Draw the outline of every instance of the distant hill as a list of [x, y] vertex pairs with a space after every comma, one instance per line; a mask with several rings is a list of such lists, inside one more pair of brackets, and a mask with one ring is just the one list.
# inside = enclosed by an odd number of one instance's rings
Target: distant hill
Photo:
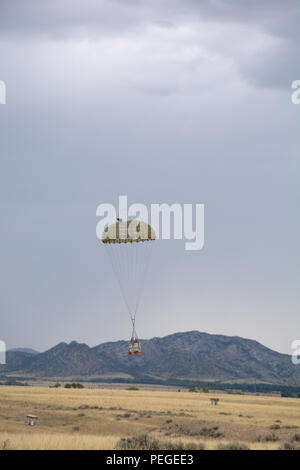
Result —
[[14, 352], [18, 352], [32, 354], [39, 354], [39, 352], [33, 349], [29, 348], [12, 348], [14, 349], [10, 349], [9, 351]]
[[44, 378], [83, 377], [81, 378], [110, 376], [117, 377], [128, 377], [134, 379], [142, 378], [154, 381], [181, 379], [205, 381], [240, 382], [256, 382], [294, 386], [300, 386], [300, 368], [292, 364], [290, 356], [273, 351], [255, 341], [243, 338], [209, 334], [196, 331], [190, 331], [142, 341], [143, 355], [139, 357], [127, 357], [128, 341], [121, 341], [104, 343], [92, 348], [85, 344], [80, 344], [74, 341], [69, 344], [61, 343], [43, 353], [35, 354], [19, 351], [7, 351], [7, 365], [0, 367], [0, 374], [21, 375]]

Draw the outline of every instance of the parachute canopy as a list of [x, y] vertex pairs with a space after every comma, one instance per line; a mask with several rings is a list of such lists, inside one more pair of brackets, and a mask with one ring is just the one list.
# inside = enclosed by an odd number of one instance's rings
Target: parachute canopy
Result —
[[148, 224], [144, 222], [136, 220], [121, 221], [121, 220], [106, 227], [102, 235], [102, 243], [124, 243], [141, 242], [155, 240], [156, 236], [155, 232], [152, 227]]

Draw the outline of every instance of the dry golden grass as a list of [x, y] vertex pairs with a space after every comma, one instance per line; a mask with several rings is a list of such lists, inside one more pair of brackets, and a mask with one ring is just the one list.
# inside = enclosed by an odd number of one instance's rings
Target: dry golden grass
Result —
[[81, 434], [76, 436], [64, 433], [58, 434], [43, 433], [41, 434], [30, 434], [30, 432], [20, 434], [18, 433], [0, 433], [0, 442], [7, 442], [8, 449], [21, 450], [43, 450], [47, 449], [64, 450], [107, 450], [114, 448], [118, 439], [116, 436], [103, 436], [83, 435]]
[[[9, 447], [19, 449], [113, 449], [121, 436], [132, 435], [144, 431], [164, 439], [191, 442], [204, 442], [206, 449], [215, 449], [219, 444], [234, 441], [244, 442], [252, 449], [277, 449], [281, 442], [290, 440], [297, 429], [286, 428], [286, 426], [300, 426], [300, 401], [296, 399], [276, 397], [241, 395], [213, 394], [220, 398], [219, 406], [210, 406], [210, 394], [141, 390], [137, 391], [100, 389], [52, 389], [45, 387], [12, 387], [0, 386], [0, 444], [9, 440]], [[203, 427], [209, 428], [217, 427], [221, 435], [217, 438], [201, 434]], [[27, 414], [36, 414], [39, 418], [37, 426], [26, 426], [25, 419]], [[278, 437], [278, 442], [256, 442], [259, 435], [264, 437], [273, 432]], [[268, 428], [279, 420], [281, 429], [273, 431]]]
[[[21, 434], [17, 433], [0, 433], [0, 441], [2, 444], [6, 441], [8, 450], [43, 450], [47, 449], [58, 450], [111, 450], [115, 448], [120, 437], [114, 436], [98, 436], [81, 434], [76, 436], [65, 434], [52, 434], [46, 433], [33, 435], [29, 433], [25, 433]], [[253, 450], [276, 450], [280, 444], [276, 443], [253, 443], [248, 446]], [[205, 440], [201, 439], [200, 442], [204, 442], [206, 450], [216, 450], [219, 444], [226, 444], [230, 441], [222, 439], [218, 441], [210, 439], [211, 440]], [[179, 440], [185, 443], [197, 442], [197, 440], [182, 438]], [[178, 439], [171, 438], [167, 440], [174, 442], [178, 442]]]

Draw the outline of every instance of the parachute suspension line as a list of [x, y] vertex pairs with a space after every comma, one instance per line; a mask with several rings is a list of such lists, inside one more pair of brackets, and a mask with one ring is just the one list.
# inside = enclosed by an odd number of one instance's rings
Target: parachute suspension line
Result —
[[138, 340], [137, 331], [136, 333], [135, 324], [135, 318], [132, 317], [131, 319], [132, 323], [132, 338], [130, 339], [137, 340]]
[[117, 257], [114, 257], [114, 255], [111, 249], [112, 248], [108, 246], [107, 249], [108, 256], [110, 259], [111, 264], [115, 275], [120, 288], [121, 293], [130, 316], [131, 317], [130, 311], [130, 307], [128, 303], [126, 295], [121, 280], [119, 276], [118, 271], [116, 264], [120, 264], [118, 261]]
[[140, 304], [141, 298], [144, 288], [147, 275], [150, 262], [153, 245], [151, 242], [148, 242], [146, 258], [144, 264], [142, 268], [141, 277], [141, 282], [140, 282], [137, 294], [135, 308], [134, 312], [134, 316], [135, 318]]
[[128, 285], [125, 279], [128, 279], [129, 265], [128, 257], [127, 246], [121, 246], [121, 244], [113, 244], [113, 251], [117, 261], [118, 265], [117, 271], [119, 282], [122, 287], [123, 297], [127, 298], [126, 299], [126, 304], [130, 318], [132, 315], [132, 306], [130, 300], [131, 296], [131, 292], [126, 291], [126, 285]]
[[128, 243], [107, 243], [107, 252], [126, 307], [132, 323], [132, 327], [131, 348], [134, 354], [139, 354], [141, 349], [135, 326], [136, 316], [139, 308], [142, 295], [144, 288], [150, 262], [153, 245], [150, 241], [137, 243], [136, 242]]

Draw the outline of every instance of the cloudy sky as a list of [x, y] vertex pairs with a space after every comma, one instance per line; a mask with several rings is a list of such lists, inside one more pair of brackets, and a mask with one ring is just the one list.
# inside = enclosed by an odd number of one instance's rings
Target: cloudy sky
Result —
[[158, 242], [153, 254], [148, 280], [137, 322], [139, 336], [146, 338], [195, 329], [205, 332], [253, 338], [278, 351], [291, 353], [291, 342], [300, 337], [299, 298], [299, 130], [300, 106], [291, 104], [291, 82], [300, 78], [300, 5], [298, 0], [147, 0], [0, 0], [0, 78], [7, 86], [7, 105], [0, 105], [0, 200], [1, 210], [0, 281], [0, 337], [10, 347], [32, 347], [43, 351], [59, 342], [76, 340], [92, 346], [108, 340], [128, 339], [130, 331], [129, 319], [104, 249], [95, 234], [97, 205], [104, 202], [116, 204], [119, 195], [127, 195], [129, 203], [205, 203], [205, 246], [200, 252], [186, 252], [182, 241]]

